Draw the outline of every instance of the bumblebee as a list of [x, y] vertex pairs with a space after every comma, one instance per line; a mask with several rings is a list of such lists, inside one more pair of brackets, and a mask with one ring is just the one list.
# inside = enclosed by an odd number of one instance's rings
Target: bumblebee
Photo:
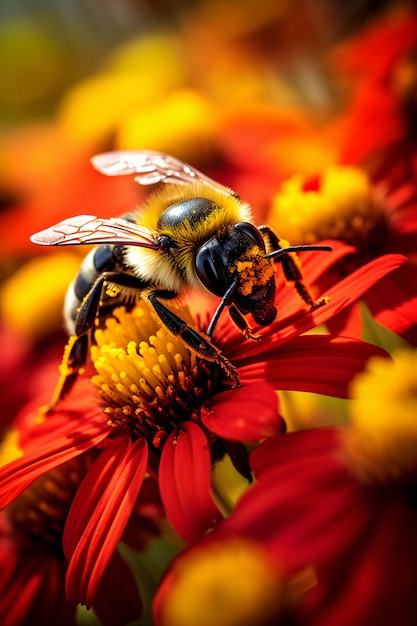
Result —
[[[62, 377], [52, 401], [53, 406], [66, 394], [86, 362], [93, 329], [118, 305], [144, 298], [168, 330], [177, 336], [200, 358], [221, 365], [234, 386], [239, 386], [238, 374], [233, 365], [210, 340], [222, 310], [227, 308], [231, 319], [246, 339], [258, 339], [247, 320], [249, 315], [258, 326], [269, 326], [277, 316], [275, 304], [276, 289], [274, 263], [281, 262], [286, 280], [293, 283], [302, 299], [311, 307], [322, 306], [324, 299], [315, 302], [305, 286], [294, 253], [301, 250], [332, 250], [325, 246], [298, 246], [286, 247], [276, 234], [266, 226], [256, 227], [253, 223], [250, 207], [230, 189], [216, 182], [191, 166], [171, 156], [151, 151], [116, 151], [93, 156], [92, 165], [101, 173], [111, 176], [135, 174], [135, 181], [142, 185], [164, 183], [151, 193], [141, 208], [120, 218], [104, 219], [86, 214], [67, 219], [32, 236], [30, 241], [41, 245], [56, 246], [96, 244], [83, 261], [79, 273], [69, 287], [65, 301], [64, 314], [67, 330], [71, 336], [61, 369]], [[219, 297], [220, 301], [205, 334], [192, 328], [168, 306], [167, 302], [184, 293], [186, 289], [207, 291]]]

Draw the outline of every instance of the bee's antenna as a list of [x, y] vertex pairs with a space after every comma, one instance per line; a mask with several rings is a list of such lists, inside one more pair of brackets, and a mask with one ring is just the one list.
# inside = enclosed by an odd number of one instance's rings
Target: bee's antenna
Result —
[[291, 252], [312, 251], [326, 251], [331, 252], [332, 250], [331, 246], [319, 245], [294, 245], [296, 246], [291, 246], [284, 248], [280, 248], [271, 252], [266, 254], [264, 258], [269, 259], [278, 257], [286, 254]]

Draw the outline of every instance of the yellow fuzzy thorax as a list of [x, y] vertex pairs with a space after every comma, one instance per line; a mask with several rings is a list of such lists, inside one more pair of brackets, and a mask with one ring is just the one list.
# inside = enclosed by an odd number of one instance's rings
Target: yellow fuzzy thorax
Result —
[[[251, 211], [248, 205], [237, 198], [230, 189], [225, 188], [224, 192], [220, 189], [213, 188], [203, 182], [197, 182], [192, 184], [180, 185], [169, 185], [152, 193], [136, 216], [139, 223], [143, 226], [156, 231], [159, 218], [164, 210], [177, 203], [194, 198], [206, 198], [212, 201], [219, 209], [193, 228], [192, 233], [188, 222], [184, 221], [182, 227], [176, 234], [175, 240], [179, 244], [188, 242], [191, 234], [194, 240], [200, 241], [206, 239], [209, 232], [214, 233], [228, 225], [234, 224], [239, 222], [252, 220]], [[173, 234], [169, 232], [161, 234]]]
[[[133, 216], [137, 223], [153, 232], [155, 236], [167, 235], [177, 244], [170, 255], [137, 247], [128, 247], [126, 257], [130, 266], [136, 269], [138, 275], [152, 282], [158, 283], [161, 287], [179, 292], [184, 285], [201, 290], [201, 284], [196, 276], [194, 266], [194, 256], [197, 249], [214, 235], [221, 235], [228, 227], [240, 222], [252, 222], [252, 217], [249, 205], [243, 202], [228, 189], [216, 189], [202, 181], [191, 184], [181, 185], [168, 185], [150, 194], [143, 206]], [[214, 210], [202, 216], [200, 220], [193, 218], [193, 222], [183, 219], [173, 227], [159, 228], [159, 221], [164, 211], [175, 204], [194, 198], [205, 198], [213, 203]]]

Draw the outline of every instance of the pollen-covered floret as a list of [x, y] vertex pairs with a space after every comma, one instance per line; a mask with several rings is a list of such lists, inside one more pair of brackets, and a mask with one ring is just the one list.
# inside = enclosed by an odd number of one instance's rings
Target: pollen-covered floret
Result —
[[105, 403], [109, 426], [128, 431], [133, 438], [144, 436], [150, 445], [160, 450], [170, 432], [180, 423], [189, 419], [198, 421], [201, 406], [220, 383], [223, 374], [219, 367], [216, 375], [216, 366], [202, 361], [186, 348], [182, 340], [176, 338], [160, 325], [145, 303], [140, 302], [130, 314], [123, 307], [114, 311], [114, 317], [108, 319], [104, 328], [95, 331], [96, 344], [91, 349], [91, 358], [97, 373], [92, 379]]

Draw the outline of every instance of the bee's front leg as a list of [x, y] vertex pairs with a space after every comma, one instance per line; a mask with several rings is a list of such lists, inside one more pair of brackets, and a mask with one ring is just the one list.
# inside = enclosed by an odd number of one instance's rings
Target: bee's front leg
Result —
[[229, 315], [234, 324], [243, 335], [247, 339], [258, 341], [261, 339], [260, 335], [254, 333], [251, 328], [246, 319], [234, 304], [229, 306]]
[[168, 299], [176, 297], [178, 293], [162, 290], [152, 290], [141, 294], [150, 305], [164, 326], [175, 336], [180, 338], [189, 349], [202, 359], [207, 361], [216, 363], [221, 366], [229, 378], [233, 380], [235, 387], [239, 386], [239, 376], [235, 367], [211, 341], [208, 337], [193, 329], [180, 317], [162, 303], [158, 298]]

